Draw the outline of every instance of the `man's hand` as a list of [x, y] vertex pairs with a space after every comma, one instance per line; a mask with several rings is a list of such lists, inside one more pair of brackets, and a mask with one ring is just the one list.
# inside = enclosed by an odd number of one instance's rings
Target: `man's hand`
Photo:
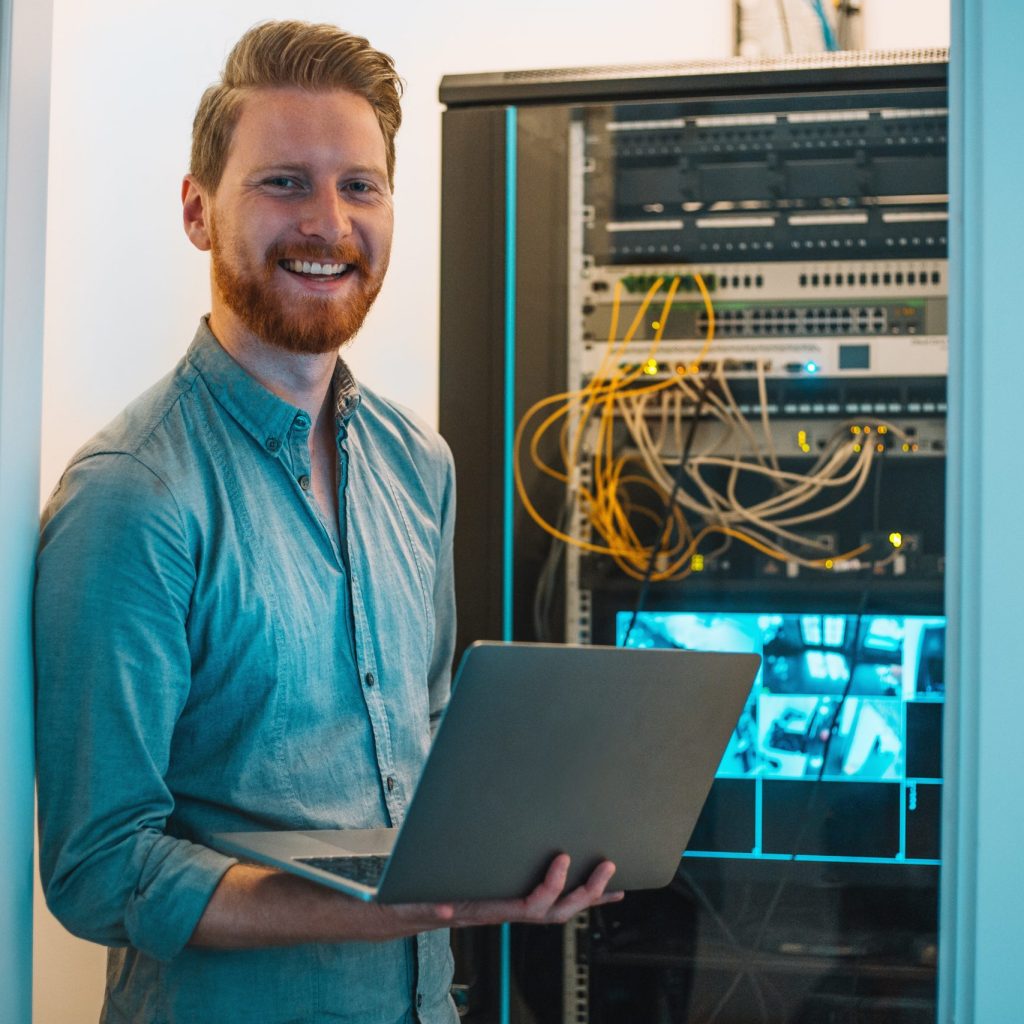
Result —
[[308, 942], [388, 941], [440, 928], [453, 928], [509, 922], [516, 923], [563, 924], [585, 909], [620, 900], [624, 893], [606, 890], [616, 867], [606, 860], [595, 868], [586, 883], [566, 893], [565, 886], [571, 859], [563, 854], [554, 858], [542, 882], [527, 896], [520, 899], [473, 901], [437, 904], [371, 904], [316, 885], [293, 875], [250, 865], [235, 865], [224, 875], [192, 937], [191, 945], [215, 948], [245, 948], [290, 945]]
[[519, 899], [456, 902], [452, 904], [408, 904], [382, 908], [394, 912], [401, 919], [416, 917], [417, 913], [426, 910], [440, 922], [432, 927], [460, 927], [504, 923], [563, 924], [582, 911], [591, 907], [621, 900], [624, 894], [618, 891], [606, 891], [615, 870], [615, 865], [606, 860], [595, 868], [586, 883], [566, 893], [565, 886], [571, 859], [563, 853], [554, 858], [542, 882], [526, 897]]

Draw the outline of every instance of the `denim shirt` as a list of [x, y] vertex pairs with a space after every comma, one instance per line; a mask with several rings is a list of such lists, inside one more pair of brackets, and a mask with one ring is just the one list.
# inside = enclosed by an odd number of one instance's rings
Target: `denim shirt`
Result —
[[309, 489], [309, 416], [264, 389], [221, 348], [204, 321], [181, 364], [76, 454], [44, 511], [36, 587], [37, 740], [41, 869], [48, 905], [73, 933], [111, 947], [103, 1021], [152, 1024], [449, 1023], [457, 1018], [449, 996], [451, 957], [445, 930], [388, 943], [345, 943], [228, 951], [192, 948], [188, 941], [222, 875], [235, 861], [207, 845], [213, 831], [395, 826], [401, 823], [448, 693], [454, 641], [452, 558], [454, 483], [450, 453], [440, 438], [407, 411], [357, 385], [340, 359], [335, 374], [341, 549]]

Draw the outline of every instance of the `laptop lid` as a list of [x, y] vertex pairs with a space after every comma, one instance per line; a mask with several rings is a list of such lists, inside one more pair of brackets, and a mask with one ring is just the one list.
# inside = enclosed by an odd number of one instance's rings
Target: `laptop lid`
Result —
[[453, 694], [378, 890], [382, 902], [448, 901], [525, 895], [540, 881], [553, 855], [565, 851], [573, 858], [568, 887], [581, 884], [599, 861], [607, 857], [617, 865], [613, 889], [659, 888], [672, 880], [761, 662], [759, 655], [585, 646], [480, 642], [467, 649], [455, 680]]

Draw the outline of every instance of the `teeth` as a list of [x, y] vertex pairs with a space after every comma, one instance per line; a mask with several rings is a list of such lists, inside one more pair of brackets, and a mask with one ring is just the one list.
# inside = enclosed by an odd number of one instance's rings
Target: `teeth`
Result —
[[333, 264], [295, 260], [284, 260], [281, 265], [286, 269], [296, 273], [301, 273], [309, 275], [328, 276], [337, 276], [348, 269], [348, 265], [343, 263]]

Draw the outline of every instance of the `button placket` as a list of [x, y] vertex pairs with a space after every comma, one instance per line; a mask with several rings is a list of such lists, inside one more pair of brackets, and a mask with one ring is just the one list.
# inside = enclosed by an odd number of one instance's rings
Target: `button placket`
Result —
[[395, 764], [389, 731], [380, 691], [380, 673], [373, 654], [373, 645], [356, 571], [352, 570], [349, 577], [353, 622], [359, 674], [357, 682], [362, 681], [361, 689], [375, 744], [377, 767], [382, 787], [384, 801], [391, 817], [391, 824], [398, 825], [404, 813], [404, 805], [394, 772]]
[[298, 413], [293, 421], [292, 434], [292, 457], [296, 472], [296, 479], [303, 492], [309, 492], [311, 485], [311, 469], [308, 442], [308, 436], [311, 425], [311, 419], [304, 413]]

